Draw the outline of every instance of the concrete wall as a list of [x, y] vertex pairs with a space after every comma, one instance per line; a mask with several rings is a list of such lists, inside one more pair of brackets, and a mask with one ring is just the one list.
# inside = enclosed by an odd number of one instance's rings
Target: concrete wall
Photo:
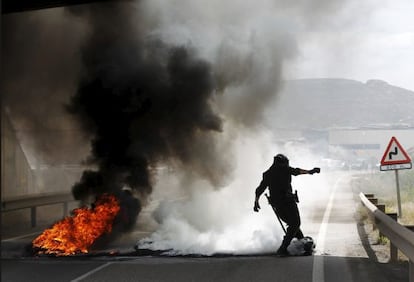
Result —
[[1, 170], [1, 195], [3, 199], [18, 196], [30, 194], [33, 190], [33, 177], [32, 172], [21, 146], [16, 137], [16, 135], [11, 123], [5, 111], [2, 111], [1, 116]]

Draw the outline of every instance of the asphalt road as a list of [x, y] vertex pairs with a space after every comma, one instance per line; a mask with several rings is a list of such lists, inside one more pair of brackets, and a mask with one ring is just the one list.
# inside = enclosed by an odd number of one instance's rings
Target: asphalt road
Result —
[[[269, 256], [233, 257], [219, 258], [215, 257], [203, 258], [169, 258], [148, 256], [142, 257], [119, 257], [85, 258], [41, 258], [19, 259], [2, 259], [2, 270], [1, 281], [31, 281], [35, 282], [78, 281], [313, 281], [373, 281], [377, 282], [386, 281], [408, 281], [407, 270], [401, 265], [385, 265], [373, 262], [366, 258], [352, 258], [327, 256], [294, 257], [280, 258]], [[324, 266], [323, 277], [316, 278], [321, 280], [315, 280], [314, 273], [314, 266], [319, 260], [323, 260]]]
[[147, 231], [137, 230], [112, 243], [104, 250], [89, 255], [70, 257], [34, 257], [27, 253], [25, 248], [37, 234], [37, 232], [20, 236], [2, 236], [1, 281], [109, 281], [310, 281], [314, 282], [335, 281], [408, 281], [408, 263], [381, 263], [377, 261], [361, 238], [355, 216], [356, 201], [349, 185], [349, 176], [333, 176], [330, 191], [326, 191], [326, 197], [321, 197], [320, 203], [312, 202], [312, 208], [306, 207], [306, 194], [301, 202], [307, 213], [303, 215], [303, 229], [317, 241], [315, 256], [278, 258], [271, 254], [255, 254], [239, 256], [219, 255], [210, 257], [193, 255], [189, 256], [167, 257], [155, 253], [136, 252], [133, 248], [137, 238], [148, 235]]

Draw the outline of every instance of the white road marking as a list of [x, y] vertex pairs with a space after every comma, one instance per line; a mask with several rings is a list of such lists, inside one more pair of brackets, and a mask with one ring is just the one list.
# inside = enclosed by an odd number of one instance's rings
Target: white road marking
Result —
[[319, 231], [317, 241], [316, 240], [317, 249], [319, 249], [319, 255], [314, 256], [313, 267], [312, 282], [324, 282], [324, 260], [323, 253], [325, 246], [325, 240], [330, 216], [336, 191], [339, 183], [342, 179], [340, 176], [335, 183], [332, 191], [330, 195], [329, 201], [324, 213], [323, 219]]
[[87, 277], [98, 271], [103, 270], [101, 269], [105, 268], [110, 265], [114, 263], [112, 262], [107, 262], [107, 263], [96, 268], [88, 272], [83, 275], [78, 277], [75, 279], [71, 280], [71, 282], [78, 282]]

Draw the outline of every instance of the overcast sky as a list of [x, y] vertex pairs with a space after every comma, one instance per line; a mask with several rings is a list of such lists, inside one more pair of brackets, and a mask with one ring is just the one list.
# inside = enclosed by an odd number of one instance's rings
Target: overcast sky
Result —
[[364, 82], [369, 79], [380, 79], [397, 86], [414, 90], [414, 0], [294, 0], [267, 0], [245, 1], [234, 0], [222, 1], [154, 0], [145, 2], [151, 8], [157, 10], [157, 15], [162, 15], [163, 20], [162, 33], [170, 33], [170, 40], [174, 42], [191, 42], [207, 48], [214, 49], [214, 42], [228, 41], [226, 45], [239, 46], [239, 53], [250, 48], [264, 50], [274, 48], [284, 59], [283, 77], [287, 79], [333, 77], [355, 79]]
[[379, 1], [369, 0], [355, 2], [343, 8], [343, 12], [331, 18], [325, 23], [320, 23], [316, 26], [309, 29], [302, 27], [298, 35], [298, 45], [299, 53], [286, 67], [286, 74], [288, 78], [333, 77], [349, 78], [364, 81], [371, 79], [382, 79], [394, 85], [409, 89], [414, 91], [414, 0], [383, 0]]
[[[163, 34], [164, 40], [180, 44], [190, 42], [210, 57], [224, 45], [233, 54], [240, 57], [248, 57], [251, 51], [262, 54], [264, 63], [274, 60], [283, 61], [283, 69], [282, 78], [290, 79], [303, 78], [348, 78], [365, 82], [369, 79], [380, 79], [394, 85], [409, 89], [414, 91], [414, 0], [277, 0], [208, 0], [141, 0], [136, 2], [145, 5], [145, 18], [160, 20], [151, 26], [153, 20], [147, 20], [150, 32]], [[56, 18], [44, 11], [37, 13], [42, 16], [43, 26], [52, 24], [53, 28], [38, 28], [51, 33], [56, 30], [56, 34], [67, 34], [68, 38], [63, 45], [73, 46], [77, 44], [76, 36], [81, 33], [77, 23], [61, 20], [63, 13], [57, 12]], [[30, 13], [20, 15], [21, 18], [30, 19]], [[33, 32], [29, 30], [28, 34], [37, 36], [38, 32]], [[59, 40], [46, 40], [46, 42], [63, 42]], [[34, 46], [30, 43], [17, 45], [21, 49], [21, 45]], [[142, 14], [135, 16], [140, 19]], [[75, 21], [82, 22], [78, 17]], [[27, 49], [21, 54], [27, 54]], [[67, 28], [62, 32], [63, 27]], [[35, 53], [39, 51], [29, 51]]]

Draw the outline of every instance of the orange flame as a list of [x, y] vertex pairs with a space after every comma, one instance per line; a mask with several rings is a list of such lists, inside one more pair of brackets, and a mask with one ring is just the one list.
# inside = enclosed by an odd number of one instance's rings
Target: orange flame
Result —
[[72, 210], [73, 214], [54, 224], [51, 228], [47, 229], [32, 242], [33, 247], [41, 249], [38, 253], [43, 254], [51, 254], [59, 256], [64, 256], [82, 253], [88, 253], [88, 250], [91, 246], [99, 237], [105, 233], [111, 233], [113, 221], [120, 209], [119, 203], [115, 196], [105, 194], [95, 201], [93, 208], [82, 207]]

